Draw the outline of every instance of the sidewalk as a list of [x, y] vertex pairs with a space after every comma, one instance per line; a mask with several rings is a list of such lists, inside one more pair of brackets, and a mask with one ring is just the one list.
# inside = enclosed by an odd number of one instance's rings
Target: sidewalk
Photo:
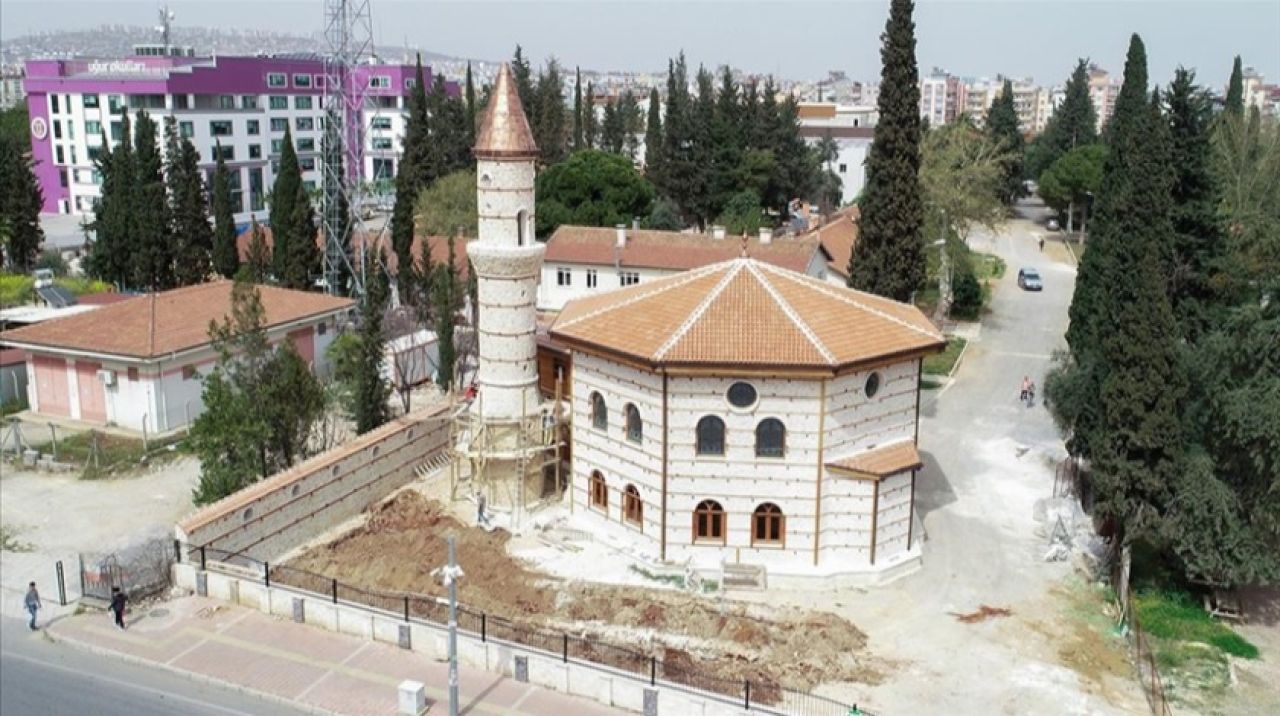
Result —
[[[322, 713], [365, 715], [397, 713], [397, 685], [406, 678], [425, 683], [430, 714], [447, 713], [448, 665], [396, 647], [300, 625], [245, 608], [198, 597], [187, 597], [157, 604], [128, 617], [128, 631], [116, 630], [107, 613], [93, 612], [57, 620], [46, 628], [53, 639], [116, 658], [148, 664], [258, 695], [273, 701], [285, 701]], [[550, 714], [557, 716], [592, 716], [619, 713], [605, 705], [520, 683], [493, 673], [472, 669], [459, 669], [460, 713], [506, 716]]]

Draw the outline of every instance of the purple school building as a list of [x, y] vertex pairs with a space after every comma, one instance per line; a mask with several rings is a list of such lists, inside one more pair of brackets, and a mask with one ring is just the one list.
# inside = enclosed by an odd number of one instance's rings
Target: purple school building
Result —
[[[208, 173], [213, 169], [218, 145], [231, 174], [236, 221], [247, 222], [252, 214], [263, 218], [286, 128], [291, 130], [306, 184], [316, 186], [322, 181], [321, 152], [323, 125], [324, 65], [320, 57], [276, 56], [242, 57], [135, 56], [113, 59], [35, 60], [26, 61], [26, 86], [35, 170], [43, 191], [45, 213], [89, 214], [100, 192], [101, 178], [93, 159], [123, 137], [122, 113], [146, 109], [163, 128], [164, 119], [172, 116], [182, 134], [193, 142]], [[367, 88], [358, 137], [359, 175], [365, 181], [394, 178], [405, 127], [408, 98], [416, 73], [413, 65], [381, 64], [355, 67], [354, 80]], [[431, 69], [424, 66], [424, 82], [432, 82]], [[451, 94], [459, 90], [450, 82]]]

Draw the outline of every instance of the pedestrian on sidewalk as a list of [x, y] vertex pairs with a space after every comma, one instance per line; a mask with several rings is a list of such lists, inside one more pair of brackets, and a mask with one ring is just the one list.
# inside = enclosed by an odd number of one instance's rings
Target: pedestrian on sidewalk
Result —
[[113, 612], [115, 625], [121, 630], [125, 630], [124, 616], [127, 600], [127, 596], [121, 591], [119, 587], [113, 587], [110, 605], [110, 610]]
[[42, 606], [39, 594], [34, 581], [29, 583], [29, 589], [25, 596], [24, 603], [26, 609], [30, 615], [29, 627], [32, 631], [37, 629], [36, 618], [37, 612]]
[[476, 494], [477, 514], [477, 524], [481, 526], [488, 526], [489, 522], [488, 516], [486, 514], [487, 501], [483, 492], [478, 491]]
[[1043, 253], [1045, 242], [1045, 238], [1041, 234], [1038, 238], [1039, 249]]

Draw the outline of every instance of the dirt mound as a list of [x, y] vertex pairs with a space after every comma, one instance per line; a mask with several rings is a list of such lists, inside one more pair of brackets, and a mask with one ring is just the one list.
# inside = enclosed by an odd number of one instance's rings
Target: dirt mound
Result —
[[458, 561], [466, 573], [458, 585], [461, 603], [528, 627], [544, 627], [586, 637], [595, 642], [643, 652], [663, 660], [665, 677], [694, 684], [693, 679], [722, 680], [728, 687], [751, 679], [754, 697], [765, 701], [779, 694], [779, 685], [802, 690], [827, 681], [879, 682], [884, 676], [866, 664], [866, 636], [853, 624], [833, 614], [775, 607], [766, 613], [729, 600], [665, 590], [564, 582], [536, 571], [507, 553], [508, 532], [489, 532], [462, 524], [439, 503], [407, 490], [374, 507], [365, 525], [302, 555], [286, 565], [337, 578], [342, 583], [373, 590], [441, 595], [446, 591], [430, 572], [446, 562], [448, 534], [456, 537]]

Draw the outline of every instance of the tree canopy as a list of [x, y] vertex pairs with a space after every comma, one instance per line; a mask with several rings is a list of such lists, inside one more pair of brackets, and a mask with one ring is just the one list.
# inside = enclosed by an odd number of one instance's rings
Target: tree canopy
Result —
[[613, 226], [619, 223], [630, 224], [633, 218], [648, 215], [655, 197], [654, 186], [636, 171], [631, 162], [624, 157], [597, 150], [584, 150], [573, 155], [565, 161], [550, 167], [537, 177], [538, 210], [537, 215], [537, 235], [546, 239], [560, 224], [574, 224], [592, 226]]

